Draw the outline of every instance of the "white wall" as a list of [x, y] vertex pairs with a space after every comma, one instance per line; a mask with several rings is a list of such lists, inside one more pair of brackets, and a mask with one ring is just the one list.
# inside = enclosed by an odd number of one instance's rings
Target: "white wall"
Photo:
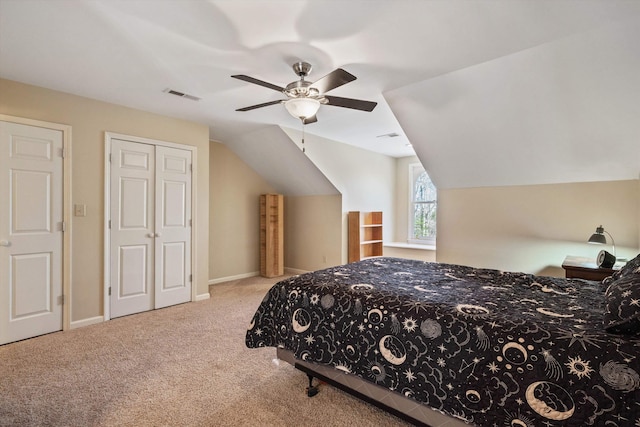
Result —
[[[347, 259], [347, 212], [352, 210], [367, 211], [383, 211], [383, 240], [388, 241], [393, 241], [393, 225], [395, 221], [395, 197], [396, 175], [395, 159], [388, 156], [318, 137], [307, 132], [305, 138], [305, 153], [308, 157], [329, 180], [342, 195], [343, 231], [342, 259], [345, 263]], [[294, 143], [301, 147], [301, 132], [290, 128], [283, 128]]]
[[640, 50], [637, 46], [640, 35], [640, 25], [632, 18], [544, 44], [386, 92], [385, 98], [437, 187], [443, 189], [625, 180], [637, 179], [640, 172], [640, 104], [637, 97], [640, 84]]

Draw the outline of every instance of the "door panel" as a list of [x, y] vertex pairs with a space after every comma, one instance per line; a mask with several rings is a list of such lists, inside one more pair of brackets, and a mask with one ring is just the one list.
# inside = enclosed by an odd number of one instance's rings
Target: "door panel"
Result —
[[159, 146], [156, 149], [156, 162], [157, 166], [156, 181], [156, 255], [156, 287], [155, 302], [156, 308], [164, 307], [175, 304], [186, 302], [191, 300], [191, 185], [191, 151]]
[[51, 233], [51, 212], [49, 208], [51, 193], [51, 173], [47, 172], [42, 172], [19, 170], [12, 170], [11, 175], [12, 189], [13, 199], [11, 217], [13, 220], [11, 225], [13, 234]]
[[154, 183], [155, 165], [153, 160], [155, 146], [113, 139], [111, 149], [112, 155], [110, 183], [111, 189], [110, 204], [111, 211], [110, 248], [111, 270], [111, 318], [153, 309], [153, 261], [154, 242], [153, 217], [154, 195], [152, 190]]
[[[150, 218], [148, 204], [150, 199], [149, 188], [150, 183], [148, 177], [143, 178], [121, 177], [120, 182], [119, 218], [121, 230], [151, 230], [149, 222]], [[127, 172], [120, 170], [124, 173]]]
[[148, 245], [132, 245], [128, 246], [121, 246], [119, 251], [120, 255], [119, 259], [120, 271], [120, 275], [118, 279], [118, 296], [123, 299], [142, 296], [149, 294], [149, 272], [147, 268], [147, 260], [151, 257], [148, 253]]
[[10, 274], [11, 280], [12, 309], [11, 318], [17, 319], [49, 313], [52, 309], [52, 292], [50, 276], [51, 276], [51, 253], [32, 253], [28, 254], [11, 256], [11, 269]]
[[164, 260], [163, 265], [164, 270], [162, 275], [163, 279], [161, 285], [163, 291], [180, 288], [185, 286], [185, 270], [184, 266], [185, 254], [185, 246], [184, 242], [175, 242], [173, 243], [165, 243], [163, 246], [163, 250], [162, 259]]
[[0, 344], [28, 338], [62, 329], [62, 257], [63, 235], [62, 229], [63, 209], [62, 159], [63, 137], [61, 131], [14, 123], [0, 121], [0, 194], [4, 194], [0, 208]]

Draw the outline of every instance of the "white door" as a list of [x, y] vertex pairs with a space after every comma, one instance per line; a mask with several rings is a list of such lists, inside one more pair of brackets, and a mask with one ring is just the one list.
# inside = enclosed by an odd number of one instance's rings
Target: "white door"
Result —
[[11, 342], [61, 330], [63, 295], [62, 276], [63, 222], [63, 161], [62, 156], [63, 136], [61, 131], [14, 123], [0, 121], [0, 344]]
[[191, 151], [159, 146], [156, 149], [156, 187], [155, 252], [156, 256], [155, 269], [156, 274], [155, 289], [155, 309], [189, 301], [191, 297], [191, 181]]
[[111, 231], [110, 235], [111, 285], [111, 317], [117, 317], [152, 309], [154, 293], [154, 239], [155, 233], [154, 204], [155, 186], [154, 182], [155, 170], [154, 146], [126, 141], [112, 140], [111, 150], [110, 201], [110, 209]]
[[110, 246], [111, 278], [110, 309], [112, 318], [186, 302], [191, 300], [191, 151], [123, 140], [111, 139], [110, 209]]

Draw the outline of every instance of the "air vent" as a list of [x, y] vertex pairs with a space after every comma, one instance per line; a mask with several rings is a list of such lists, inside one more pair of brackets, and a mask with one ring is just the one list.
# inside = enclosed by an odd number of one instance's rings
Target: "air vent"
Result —
[[399, 137], [400, 135], [400, 134], [396, 132], [393, 132], [385, 134], [381, 135], [378, 135], [377, 138], [392, 138]]
[[171, 94], [177, 96], [195, 101], [199, 101], [201, 98], [192, 95], [186, 94], [182, 92], [167, 88], [163, 91], [166, 93]]

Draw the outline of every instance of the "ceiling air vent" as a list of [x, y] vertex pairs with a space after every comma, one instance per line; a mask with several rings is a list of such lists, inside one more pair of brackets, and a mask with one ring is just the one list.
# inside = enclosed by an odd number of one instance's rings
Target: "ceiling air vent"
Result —
[[400, 134], [396, 132], [392, 132], [390, 133], [385, 134], [381, 135], [378, 135], [377, 138], [394, 138], [400, 136]]
[[186, 94], [182, 92], [167, 88], [163, 91], [166, 93], [171, 94], [177, 96], [195, 101], [199, 101], [201, 98], [192, 95]]

